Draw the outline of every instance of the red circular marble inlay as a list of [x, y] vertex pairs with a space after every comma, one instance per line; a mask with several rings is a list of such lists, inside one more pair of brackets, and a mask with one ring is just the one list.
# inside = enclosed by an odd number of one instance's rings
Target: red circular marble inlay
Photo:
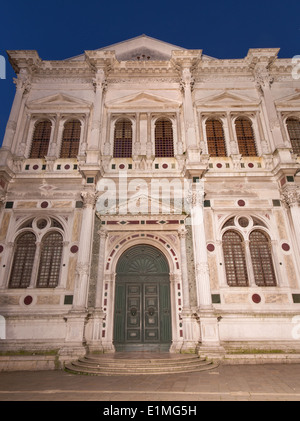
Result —
[[70, 169], [70, 165], [68, 164], [67, 164], [63, 167], [67, 170], [68, 169]]
[[238, 200], [238, 202], [237, 202], [239, 206], [245, 206], [245, 201], [243, 200]]
[[212, 244], [208, 244], [207, 246], [207, 250], [211, 252], [215, 250], [215, 246]]
[[124, 164], [120, 164], [119, 167], [120, 169], [124, 169], [125, 167], [125, 165]]
[[165, 163], [161, 166], [165, 169], [168, 168], [168, 164]]
[[254, 166], [254, 164], [253, 163], [249, 163], [248, 166], [249, 168], [253, 168]]
[[285, 251], [289, 251], [290, 249], [290, 248], [289, 244], [285, 243], [282, 244], [282, 249]]
[[40, 167], [36, 164], [37, 165], [33, 165], [33, 169], [36, 170]]
[[216, 166], [218, 167], [216, 168], [222, 168], [222, 164], [220, 163], [219, 162]]
[[42, 202], [41, 204], [41, 208], [47, 208], [49, 204], [47, 203], [49, 202]]
[[260, 303], [261, 299], [260, 295], [256, 294], [253, 294], [252, 297], [252, 301], [255, 303]]
[[29, 305], [31, 304], [33, 300], [32, 296], [29, 296], [29, 295], [24, 298], [24, 303], [25, 305]]
[[70, 248], [70, 251], [73, 253], [77, 253], [78, 251], [78, 246], [74, 245]]

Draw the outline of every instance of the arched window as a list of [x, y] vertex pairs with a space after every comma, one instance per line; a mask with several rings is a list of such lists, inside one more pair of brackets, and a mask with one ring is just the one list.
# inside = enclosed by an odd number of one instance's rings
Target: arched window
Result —
[[173, 133], [172, 123], [169, 119], [165, 118], [161, 118], [156, 121], [155, 126], [155, 157], [174, 157]]
[[41, 252], [39, 268], [37, 282], [37, 287], [55, 288], [58, 284], [61, 265], [63, 246], [63, 240], [62, 236], [59, 232], [53, 231], [44, 236], [42, 240], [41, 247]]
[[275, 286], [276, 284], [275, 274], [272, 260], [271, 251], [270, 241], [266, 233], [260, 230], [252, 231], [249, 237], [250, 241], [250, 249], [252, 264], [254, 275], [256, 285], [261, 286]]
[[118, 158], [128, 158], [132, 157], [132, 122], [128, 119], [120, 119], [115, 122], [114, 139], [114, 144], [113, 157]]
[[67, 121], [64, 125], [64, 128], [62, 138], [61, 150], [60, 157], [63, 158], [76, 158], [78, 154], [80, 139], [81, 129], [81, 125], [80, 121], [76, 120]]
[[9, 284], [9, 288], [25, 288], [30, 285], [33, 266], [35, 257], [36, 249], [36, 239], [35, 235], [31, 232], [25, 232], [18, 237], [16, 241], [15, 247], [12, 267]]
[[300, 120], [296, 118], [289, 118], [286, 120], [287, 128], [292, 148], [294, 154], [300, 155]]
[[248, 286], [248, 278], [246, 264], [244, 245], [243, 240], [239, 233], [233, 230], [228, 230], [223, 235], [223, 241], [222, 241], [227, 282], [229, 286]]
[[221, 121], [214, 119], [208, 119], [206, 122], [206, 130], [208, 150], [209, 155], [213, 157], [226, 157], [226, 148], [224, 135], [223, 128]]
[[34, 130], [31, 148], [30, 154], [29, 158], [44, 158], [48, 153], [50, 139], [51, 133], [51, 122], [48, 120], [44, 120], [37, 123]]
[[235, 120], [236, 133], [238, 144], [239, 149], [239, 153], [243, 156], [257, 156], [257, 154], [254, 134], [252, 126], [252, 122], [247, 118], [243, 117], [240, 117]]

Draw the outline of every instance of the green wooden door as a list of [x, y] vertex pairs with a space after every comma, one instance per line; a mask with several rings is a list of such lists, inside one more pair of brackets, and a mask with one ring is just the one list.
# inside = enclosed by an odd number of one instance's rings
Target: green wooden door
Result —
[[132, 247], [120, 257], [117, 267], [114, 324], [114, 343], [116, 350], [168, 350], [171, 343], [171, 319], [170, 296], [169, 268], [166, 260], [162, 253], [154, 247], [146, 245]]

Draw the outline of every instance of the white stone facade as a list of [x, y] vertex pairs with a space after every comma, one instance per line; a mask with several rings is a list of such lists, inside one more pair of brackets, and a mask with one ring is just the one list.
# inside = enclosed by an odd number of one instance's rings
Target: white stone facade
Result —
[[[171, 352], [198, 350], [228, 351], [233, 348], [300, 349], [295, 315], [300, 315], [300, 197], [299, 156], [293, 149], [286, 121], [290, 118], [300, 122], [300, 81], [293, 72], [292, 59], [278, 59], [278, 49], [250, 49], [245, 59], [220, 60], [203, 55], [201, 50], [188, 50], [145, 36], [139, 37], [61, 61], [43, 61], [36, 51], [8, 51], [9, 59], [16, 73], [16, 93], [0, 154], [0, 313], [5, 323], [5, 335], [0, 336], [0, 350], [42, 350], [57, 349], [67, 359], [92, 351], [115, 352], [114, 335], [117, 263], [124, 252], [137, 245], [150, 245], [165, 257], [169, 267], [171, 324]], [[241, 238], [247, 284], [229, 284], [224, 252], [224, 233], [233, 231]], [[11, 284], [12, 273], [18, 240], [23, 233], [34, 235], [35, 245], [29, 284]], [[39, 283], [42, 250], [46, 249], [45, 240], [50, 233], [56, 233], [61, 240], [57, 285]], [[251, 236], [256, 229], [268, 238], [274, 284], [258, 285]], [[132, 155], [124, 157], [114, 157], [115, 126], [120, 119], [128, 121], [131, 128]], [[64, 124], [75, 119], [80, 122], [79, 148], [75, 157], [61, 158]], [[173, 139], [173, 150], [169, 156], [155, 156], [156, 123], [162, 118], [170, 122]], [[35, 158], [30, 155], [36, 124], [46, 119], [50, 121], [51, 131], [47, 154]], [[211, 119], [218, 120], [222, 124], [226, 153], [222, 156], [211, 156], [206, 122]], [[239, 117], [249, 120], [255, 141], [256, 154], [247, 156], [241, 152], [236, 127]]]

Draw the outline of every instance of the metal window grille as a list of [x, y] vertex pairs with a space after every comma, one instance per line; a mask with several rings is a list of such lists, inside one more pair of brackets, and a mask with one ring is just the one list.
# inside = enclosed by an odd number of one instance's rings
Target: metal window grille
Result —
[[249, 119], [240, 117], [242, 118], [237, 118], [235, 122], [237, 139], [239, 148], [239, 151], [242, 156], [257, 156], [257, 153], [255, 141], [254, 134], [251, 121]]
[[288, 118], [286, 122], [292, 148], [294, 154], [300, 155], [300, 120], [295, 118]]
[[60, 158], [76, 158], [78, 154], [80, 139], [81, 129], [81, 125], [80, 121], [76, 120], [72, 120], [65, 123], [63, 132], [61, 149]]
[[9, 284], [9, 288], [25, 288], [30, 285], [31, 277], [34, 261], [36, 250], [36, 238], [34, 234], [30, 232], [25, 233], [20, 235], [16, 242], [12, 267]]
[[269, 239], [266, 234], [258, 230], [254, 230], [250, 235], [250, 250], [254, 274], [256, 285], [261, 286], [275, 286], [276, 284], [275, 274], [272, 260], [271, 251], [271, 247]]
[[51, 131], [51, 122], [48, 120], [43, 120], [45, 121], [40, 121], [36, 126], [34, 132], [32, 142], [30, 154], [29, 158], [43, 158], [47, 155], [49, 146]]
[[168, 119], [163, 118], [156, 121], [155, 128], [155, 157], [174, 157], [173, 133], [172, 122]]
[[48, 234], [43, 238], [41, 246], [41, 252], [39, 270], [38, 274], [37, 287], [53, 288], [58, 285], [61, 264], [63, 245], [63, 240], [61, 234], [57, 232], [52, 232]]
[[244, 244], [242, 238], [237, 232], [231, 230], [224, 233], [223, 238], [223, 249], [227, 282], [229, 286], [248, 286], [248, 278], [246, 265]]
[[226, 157], [226, 147], [224, 134], [223, 130], [223, 126], [221, 121], [214, 119], [210, 119], [206, 121], [206, 133], [207, 137], [208, 153], [213, 157]]
[[132, 124], [130, 120], [126, 119], [122, 119], [117, 121], [115, 125], [114, 138], [114, 147], [113, 156], [116, 158], [130, 158], [132, 155]]

